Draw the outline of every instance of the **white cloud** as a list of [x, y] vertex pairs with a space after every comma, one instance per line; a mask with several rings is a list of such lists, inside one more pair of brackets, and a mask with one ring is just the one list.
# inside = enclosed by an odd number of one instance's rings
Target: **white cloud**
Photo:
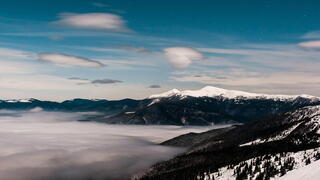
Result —
[[126, 24], [124, 20], [119, 16], [114, 14], [106, 13], [90, 13], [80, 14], [68, 13], [64, 13], [59, 15], [61, 19], [57, 21], [53, 22], [57, 24], [58, 24], [75, 28], [86, 29], [104, 30], [113, 31], [128, 31], [125, 24]]
[[277, 73], [267, 74], [263, 73], [252, 76], [248, 76], [249, 73], [243, 72], [243, 74], [235, 73], [231, 76], [203, 76], [199, 77], [195, 76], [190, 76], [174, 77], [173, 79], [178, 81], [193, 82], [201, 82], [205, 84], [218, 84], [232, 86], [232, 85], [237, 86], [257, 86], [277, 84], [284, 85], [294, 85], [307, 83], [311, 83], [316, 84], [320, 83], [320, 79], [313, 77], [318, 76], [318, 74], [308, 73], [295, 73], [291, 72], [283, 73]]
[[7, 89], [21, 90], [30, 91], [35, 91], [39, 90], [44, 91], [51, 91], [49, 90], [58, 91], [73, 91], [77, 89], [77, 87], [76, 83], [72, 83], [67, 79], [59, 77], [52, 76], [46, 75], [27, 75], [29, 76], [21, 75], [9, 75], [11, 76], [2, 77], [0, 80], [0, 88], [2, 88], [2, 90]]
[[185, 68], [189, 66], [194, 60], [199, 60], [203, 59], [203, 55], [198, 51], [192, 48], [186, 47], [170, 47], [164, 49], [165, 54], [168, 59], [170, 64], [175, 68]]
[[24, 59], [34, 57], [34, 54], [26, 51], [19, 50], [8, 48], [0, 48], [0, 57], [15, 59]]
[[92, 60], [86, 58], [75, 56], [65, 54], [57, 53], [41, 53], [37, 55], [40, 61], [48, 62], [60, 65], [73, 66], [96, 67], [102, 67], [104, 66], [101, 62]]
[[27, 63], [18, 62], [12, 61], [2, 60], [2, 58], [0, 58], [0, 65], [1, 63], [0, 69], [0, 73], [1, 75], [8, 74], [28, 74], [33, 73], [37, 71], [35, 66], [33, 66]]
[[315, 49], [316, 51], [316, 49], [320, 50], [320, 40], [316, 41], [310, 41], [302, 42], [298, 44], [300, 47], [310, 49]]
[[313, 31], [309, 32], [303, 35], [302, 38], [303, 39], [316, 39], [320, 38], [320, 31]]
[[31, 73], [36, 72], [37, 67], [33, 64], [28, 61], [30, 59], [34, 59], [36, 56], [36, 54], [31, 52], [16, 49], [8, 48], [0, 48], [0, 73], [1, 75], [8, 74], [27, 74]]

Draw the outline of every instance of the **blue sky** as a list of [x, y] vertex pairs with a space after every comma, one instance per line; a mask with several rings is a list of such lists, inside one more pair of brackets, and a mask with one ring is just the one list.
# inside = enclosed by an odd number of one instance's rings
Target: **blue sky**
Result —
[[109, 99], [134, 98], [138, 99], [173, 88], [182, 89], [196, 89], [208, 85], [254, 92], [281, 94], [308, 94], [320, 96], [320, 23], [320, 2], [314, 0], [297, 1], [255, 0], [241, 1], [189, 0], [185, 2], [176, 0], [153, 1], [143, 0], [90, 1], [86, 0], [71, 1], [27, 0], [3, 0], [0, 7], [0, 99], [23, 98], [34, 98], [54, 100], [60, 100], [76, 98], [104, 98]]

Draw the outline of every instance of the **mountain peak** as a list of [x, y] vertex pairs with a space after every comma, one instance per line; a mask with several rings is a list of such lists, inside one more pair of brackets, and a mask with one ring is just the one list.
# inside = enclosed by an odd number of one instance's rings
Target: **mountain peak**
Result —
[[173, 96], [178, 95], [182, 92], [177, 89], [173, 89], [171, 90], [170, 90], [166, 92], [160, 94], [152, 95], [149, 97], [150, 99], [159, 98], [165, 97], [169, 97]]
[[158, 98], [162, 98], [175, 96], [179, 96], [182, 98], [189, 96], [194, 97], [222, 97], [230, 99], [240, 98], [251, 99], [271, 99], [282, 100], [295, 99], [299, 97], [311, 99], [315, 99], [320, 100], [320, 98], [313, 96], [304, 94], [302, 95], [275, 95], [265, 94], [253, 93], [235, 90], [229, 90], [212, 86], [206, 86], [198, 90], [188, 90], [180, 91], [176, 89], [173, 89], [169, 91], [163, 93], [150, 96], [149, 98], [153, 99]]

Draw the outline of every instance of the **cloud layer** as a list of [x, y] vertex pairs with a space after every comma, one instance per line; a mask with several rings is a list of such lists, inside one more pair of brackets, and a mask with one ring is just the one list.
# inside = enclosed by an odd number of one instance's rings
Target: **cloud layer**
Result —
[[159, 85], [151, 85], [147, 87], [151, 88], [161, 88], [161, 86]]
[[303, 48], [309, 49], [320, 50], [320, 40], [318, 41], [308, 41], [300, 43], [298, 45]]
[[59, 15], [60, 18], [61, 19], [53, 23], [70, 27], [82, 29], [106, 30], [111, 31], [129, 31], [126, 27], [125, 22], [120, 16], [114, 14], [106, 13], [88, 13], [82, 14], [68, 13], [64, 13]]
[[15, 49], [7, 48], [0, 48], [0, 57], [3, 57], [7, 59], [22, 59], [31, 58], [35, 55], [34, 54], [29, 52]]
[[91, 83], [94, 84], [109, 84], [119, 83], [123, 82], [119, 80], [107, 79], [98, 79], [96, 80], [92, 80]]
[[320, 81], [317, 77], [320, 75], [318, 68], [320, 65], [319, 59], [320, 51], [317, 51], [318, 41], [310, 41], [298, 44], [251, 44], [235, 45], [239, 48], [197, 48], [198, 51], [206, 54], [206, 59], [198, 63], [186, 70], [178, 70], [172, 73], [171, 79], [180, 82], [189, 82], [200, 84], [209, 84], [231, 89], [236, 89], [253, 92], [277, 94], [309, 94], [319, 96]]
[[151, 52], [150, 50], [143, 47], [133, 46], [118, 46], [119, 49], [123, 49], [124, 50], [136, 52], [141, 53], [147, 53]]
[[67, 179], [71, 180], [124, 179], [128, 178], [133, 175], [141, 173], [149, 166], [158, 161], [167, 159], [182, 151], [179, 149], [161, 146], [155, 144], [165, 140], [191, 131], [196, 132], [204, 131], [209, 129], [208, 127], [196, 128], [184, 128], [173, 126], [140, 126], [110, 125], [99, 123], [75, 121], [82, 118], [83, 113], [73, 113], [45, 112], [38, 109], [27, 112], [17, 112], [0, 110], [1, 121], [0, 122], [1, 129], [0, 130], [1, 137], [0, 142], [0, 179], [21, 180], [39, 180], [43, 179], [52, 180]]
[[38, 53], [38, 58], [40, 61], [53, 63], [55, 64], [69, 66], [75, 66], [92, 67], [102, 67], [104, 66], [101, 62], [92, 60], [85, 58], [77, 56], [70, 55], [59, 53], [40, 53], [39, 55]]
[[175, 68], [185, 68], [189, 66], [194, 60], [199, 60], [203, 59], [203, 55], [198, 51], [192, 48], [186, 47], [168, 47], [170, 48], [165, 48], [164, 51], [166, 56], [169, 61], [170, 64]]

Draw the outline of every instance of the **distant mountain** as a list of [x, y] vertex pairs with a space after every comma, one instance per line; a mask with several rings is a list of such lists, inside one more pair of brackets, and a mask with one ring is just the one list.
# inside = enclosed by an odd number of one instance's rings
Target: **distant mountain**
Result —
[[196, 133], [192, 132], [178, 136], [168, 140], [161, 143], [161, 145], [169, 146], [182, 147], [192, 147], [207, 139], [209, 139], [218, 136], [227, 132], [237, 127], [239, 125], [233, 125], [233, 126], [222, 128], [214, 129], [206, 132], [200, 133]]
[[180, 91], [176, 89], [171, 90], [160, 94], [152, 95], [149, 98], [151, 99], [166, 98], [175, 96], [180, 98], [181, 99], [189, 97], [218, 97], [228, 99], [268, 99], [286, 101], [291, 101], [298, 98], [310, 99], [311, 100], [319, 101], [319, 97], [304, 94], [300, 95], [271, 95], [265, 94], [251, 93], [242, 91], [232, 90], [228, 90], [211, 86], [207, 86], [199, 90], [190, 90]]
[[307, 106], [320, 104], [320, 98], [308, 95], [298, 95], [294, 96], [282, 95], [271, 95], [250, 93], [239, 91], [229, 90], [208, 86], [199, 90], [191, 91], [180, 91], [175, 89], [161, 94], [149, 96], [149, 100], [145, 100], [145, 103], [141, 103], [138, 107], [129, 111], [125, 111], [111, 116], [105, 116], [97, 117], [96, 120], [111, 123], [136, 124], [160, 124], [183, 125], [207, 125], [229, 123], [241, 123], [250, 121], [270, 115], [288, 111]]
[[187, 90], [185, 91], [173, 90], [157, 95], [153, 95], [146, 99], [140, 100], [127, 99], [110, 101], [108, 100], [99, 100], [77, 99], [69, 100], [61, 102], [43, 101], [35, 99], [11, 100], [4, 100], [0, 101], [0, 109], [28, 110], [38, 107], [50, 111], [99, 111], [100, 115], [91, 116], [84, 120], [102, 122], [116, 124], [151, 124], [174, 125], [207, 125], [218, 124], [241, 123], [247, 122], [270, 115], [293, 110], [303, 107], [313, 105], [320, 105], [320, 98], [308, 95], [297, 95], [293, 96], [285, 95], [273, 95], [250, 93], [241, 91], [229, 90], [208, 86], [198, 90]]
[[[224, 179], [221, 177], [230, 177], [230, 179], [248, 179], [248, 177], [259, 177], [265, 179], [276, 176], [280, 176], [291, 170], [299, 163], [307, 164], [313, 161], [320, 159], [320, 106], [310, 106], [288, 112], [279, 114], [244, 124], [244, 125], [225, 130], [221, 133], [217, 133], [217, 130], [213, 130], [197, 135], [189, 134], [175, 138], [164, 143], [168, 145], [168, 142], [185, 142], [191, 138], [193, 142], [197, 142], [184, 153], [170, 160], [154, 165], [146, 174], [142, 179], [197, 179], [198, 176], [202, 179], [209, 174], [213, 175], [218, 179]], [[299, 156], [291, 153], [299, 152]], [[205, 134], [210, 135], [203, 139]], [[259, 170], [255, 169], [259, 165]], [[304, 153], [305, 150], [309, 150], [308, 152]]]
[[115, 114], [132, 108], [136, 108], [142, 101], [140, 100], [126, 99], [113, 101], [103, 100], [76, 99], [59, 102], [47, 101], [43, 101], [35, 99], [21, 99], [17, 100], [0, 100], [0, 109], [19, 110], [30, 110], [38, 107], [48, 111], [84, 111], [82, 112], [89, 111], [95, 111], [100, 112], [104, 114]]

